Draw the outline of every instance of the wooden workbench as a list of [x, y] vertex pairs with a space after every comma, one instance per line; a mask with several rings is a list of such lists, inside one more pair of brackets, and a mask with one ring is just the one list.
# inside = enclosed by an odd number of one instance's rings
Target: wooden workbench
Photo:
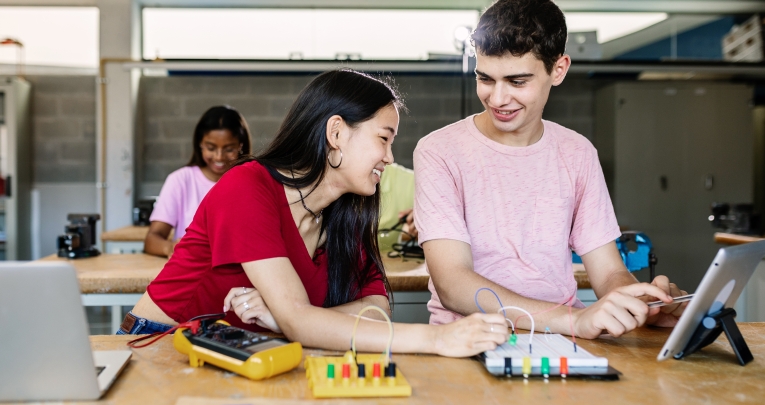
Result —
[[101, 238], [104, 241], [127, 242], [143, 242], [145, 239], [149, 229], [149, 226], [126, 226], [118, 229], [102, 233]]
[[[622, 337], [593, 340], [578, 339], [579, 345], [596, 355], [607, 357], [610, 364], [622, 373], [620, 381], [589, 381], [570, 379], [564, 383], [554, 378], [546, 383], [539, 379], [532, 379], [525, 384], [521, 378], [503, 379], [490, 376], [477, 361], [470, 359], [452, 359], [427, 355], [393, 355], [399, 370], [404, 373], [413, 389], [413, 396], [403, 399], [387, 399], [331, 401], [331, 403], [436, 404], [537, 404], [541, 403], [594, 405], [601, 404], [709, 404], [738, 403], [761, 404], [765, 395], [765, 323], [738, 324], [756, 360], [744, 367], [739, 366], [724, 335], [709, 347], [683, 360], [656, 361], [656, 357], [671, 330], [664, 328], [641, 328]], [[130, 364], [106, 396], [104, 402], [115, 405], [143, 403], [162, 404], [282, 404], [330, 403], [312, 399], [302, 366], [288, 373], [260, 382], [251, 381], [208, 365], [198, 369], [190, 368], [187, 358], [174, 350], [168, 337], [148, 348], [135, 350]], [[92, 348], [103, 350], [125, 349], [125, 342], [131, 337], [119, 336], [92, 336]], [[304, 355], [320, 355], [328, 353], [316, 350], [305, 350]]]
[[[91, 258], [70, 260], [51, 255], [40, 260], [47, 261], [68, 261], [76, 270], [84, 306], [107, 306], [112, 308], [111, 325], [110, 330], [117, 330], [122, 320], [122, 306], [132, 307], [140, 298], [150, 283], [159, 273], [167, 262], [167, 258], [141, 254], [104, 254]], [[415, 316], [418, 321], [427, 322], [428, 313], [425, 304], [431, 297], [427, 289], [429, 278], [422, 260], [403, 260], [384, 256], [383, 260], [392, 292], [398, 296], [395, 300], [400, 310], [397, 316], [411, 317]], [[416, 309], [418, 316], [412, 313], [407, 304], [419, 304]]]
[[[71, 260], [60, 258], [54, 255], [43, 258], [44, 261], [67, 261], [76, 268], [82, 294], [105, 294], [144, 293], [148, 284], [159, 274], [168, 258], [159, 257], [146, 254], [103, 254], [97, 257]], [[426, 291], [429, 278], [422, 260], [406, 260], [390, 258], [384, 256], [383, 261], [392, 291]]]
[[728, 245], [736, 245], [758, 241], [765, 239], [765, 238], [761, 237], [741, 235], [721, 232], [714, 233], [714, 240], [716, 243]]

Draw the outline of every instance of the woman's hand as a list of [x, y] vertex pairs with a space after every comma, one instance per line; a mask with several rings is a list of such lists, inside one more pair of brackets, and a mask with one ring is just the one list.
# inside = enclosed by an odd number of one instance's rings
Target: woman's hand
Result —
[[173, 231], [173, 226], [161, 221], [152, 221], [150, 225], [144, 241], [144, 252], [148, 254], [159, 256], [171, 257], [173, 253], [176, 242], [170, 239], [169, 238]]
[[169, 258], [167, 259], [171, 258], [174, 251], [174, 249], [177, 244], [177, 242], [168, 240], [166, 244], [164, 245], [163, 250], [164, 254]]
[[411, 238], [417, 239], [418, 235], [418, 231], [416, 227], [414, 222], [414, 218], [413, 209], [404, 210], [399, 212], [399, 216], [400, 220], [405, 218], [405, 222], [401, 230], [409, 234], [405, 236], [404, 240], [409, 240], [409, 236], [411, 234]]
[[282, 333], [282, 332], [262, 297], [255, 288], [237, 287], [231, 289], [224, 300], [223, 312], [227, 312], [232, 309], [238, 317], [245, 323], [250, 324], [255, 324], [268, 329], [276, 333]]
[[483, 314], [475, 313], [456, 321], [448, 324], [432, 327], [434, 334], [434, 352], [439, 355], [449, 357], [466, 357], [475, 355], [488, 350], [493, 350], [499, 345], [507, 341], [509, 334], [506, 321], [501, 314]]

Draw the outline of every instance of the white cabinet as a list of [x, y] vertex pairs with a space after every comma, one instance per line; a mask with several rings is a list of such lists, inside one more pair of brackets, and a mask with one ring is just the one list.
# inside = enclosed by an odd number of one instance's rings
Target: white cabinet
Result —
[[[719, 247], [713, 241], [713, 230], [708, 220], [711, 202], [745, 203], [753, 200], [753, 119], [750, 105], [753, 93], [751, 88], [744, 85], [712, 82], [642, 82], [616, 83], [597, 91], [596, 98], [596, 122], [595, 141], [620, 225], [645, 232], [652, 239], [658, 259], [657, 274], [664, 274], [686, 291], [694, 291]], [[646, 276], [638, 272], [637, 276], [642, 279]]]

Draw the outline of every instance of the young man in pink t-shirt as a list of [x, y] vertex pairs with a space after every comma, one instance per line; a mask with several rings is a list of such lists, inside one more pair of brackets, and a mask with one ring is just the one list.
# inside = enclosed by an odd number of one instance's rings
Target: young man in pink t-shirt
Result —
[[[686, 304], [675, 304], [649, 309], [645, 302], [658, 299], [671, 304], [672, 297], [686, 294], [661, 275], [650, 284], [637, 282], [624, 266], [614, 242], [620, 233], [595, 149], [583, 135], [541, 118], [551, 87], [561, 84], [570, 66], [570, 57], [564, 54], [567, 34], [565, 19], [559, 8], [550, 0], [499, 0], [483, 13], [473, 37], [477, 53], [477, 94], [486, 110], [429, 134], [419, 142], [414, 154], [416, 191], [414, 218], [431, 277], [431, 324], [447, 323], [478, 311], [477, 301], [486, 312], [496, 312], [501, 306], [491, 293], [475, 294], [483, 286], [496, 292], [503, 305], [521, 307], [534, 314], [536, 329], [594, 338], [605, 332], [618, 336], [646, 323], [672, 327]], [[599, 301], [586, 309], [576, 298], [577, 287], [572, 270], [571, 250], [581, 256], [590, 281]], [[522, 312], [507, 309], [507, 317], [514, 321]], [[528, 329], [532, 324], [523, 317], [516, 326]]]

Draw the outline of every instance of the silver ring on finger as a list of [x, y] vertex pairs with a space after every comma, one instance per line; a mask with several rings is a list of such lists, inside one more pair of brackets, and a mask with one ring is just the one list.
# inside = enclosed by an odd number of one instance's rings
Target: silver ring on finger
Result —
[[243, 305], [245, 309], [245, 310], [249, 310], [250, 308], [246, 300], [243, 304]]
[[491, 325], [490, 328], [490, 332], [493, 333], [494, 331], [493, 325]]
[[247, 292], [246, 287], [242, 287], [242, 293], [240, 295], [246, 294]]

